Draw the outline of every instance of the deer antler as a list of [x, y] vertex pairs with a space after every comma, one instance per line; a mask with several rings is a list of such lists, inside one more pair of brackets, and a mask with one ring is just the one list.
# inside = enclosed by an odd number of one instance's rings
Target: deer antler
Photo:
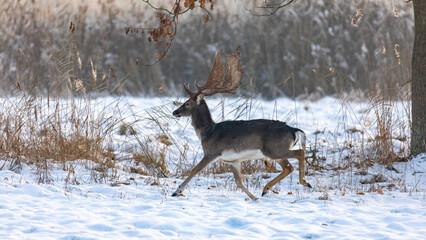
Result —
[[[236, 90], [241, 83], [243, 71], [239, 66], [241, 55], [239, 46], [234, 53], [227, 56], [226, 66], [227, 70], [225, 78], [223, 78], [224, 72], [224, 66], [221, 60], [220, 53], [216, 52], [214, 63], [207, 81], [203, 86], [199, 86], [196, 81], [194, 82], [197, 88], [197, 92], [191, 92], [188, 85], [184, 85], [185, 89], [192, 99], [202, 93], [206, 96], [210, 96], [219, 93], [235, 93]], [[209, 92], [204, 92], [207, 90]]]

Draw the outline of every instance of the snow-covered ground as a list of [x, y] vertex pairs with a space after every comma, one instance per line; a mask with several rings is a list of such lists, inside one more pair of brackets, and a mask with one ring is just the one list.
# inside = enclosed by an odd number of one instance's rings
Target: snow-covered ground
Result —
[[[53, 166], [49, 176], [52, 181], [48, 184], [38, 184], [34, 166], [24, 165], [20, 172], [8, 170], [8, 163], [0, 160], [0, 215], [0, 239], [205, 239], [209, 238], [216, 239], [424, 239], [426, 235], [426, 153], [407, 162], [395, 163], [392, 171], [381, 165], [373, 165], [366, 174], [357, 174], [357, 170], [335, 171], [326, 170], [318, 171], [308, 170], [307, 181], [314, 187], [308, 190], [297, 183], [297, 170], [277, 185], [274, 191], [256, 201], [249, 201], [243, 192], [236, 189], [231, 173], [202, 175], [193, 179], [181, 197], [175, 198], [170, 196], [183, 180], [181, 176], [157, 179], [117, 170], [115, 180], [99, 183], [93, 182], [92, 172], [86, 169], [85, 164], [73, 163], [79, 184], [71, 184], [68, 171], [63, 171], [60, 166]], [[239, 102], [228, 101], [224, 106], [225, 118], [264, 118], [286, 120], [289, 124], [304, 129], [308, 138], [308, 148], [315, 144], [315, 136], [323, 141], [321, 150], [330, 166], [338, 165], [341, 160], [338, 155], [333, 155], [333, 149], [347, 140], [346, 129], [361, 128], [368, 134], [371, 120], [367, 114], [363, 114], [364, 104], [360, 103], [345, 107], [334, 98], [327, 98], [314, 102], [296, 102], [286, 99], [280, 99], [275, 102], [256, 101], [250, 104], [251, 111], [232, 111]], [[172, 120], [167, 119], [168, 133], [188, 142], [190, 146], [185, 164], [191, 165], [201, 158], [199, 151], [199, 142], [187, 119]], [[153, 99], [129, 98], [133, 116], [142, 116], [147, 108], [167, 104], [168, 111], [173, 108], [169, 99]], [[246, 184], [251, 192], [258, 196], [266, 182], [278, 173], [248, 175]], [[215, 120], [221, 118], [222, 109], [218, 99], [208, 99]], [[379, 175], [385, 180], [366, 185], [360, 182]], [[141, 121], [144, 134], [155, 130], [155, 126], [147, 126]], [[168, 156], [172, 160], [180, 156], [172, 148]], [[172, 172], [176, 167], [174, 163], [167, 163]], [[292, 165], [297, 169], [296, 160], [291, 160]], [[324, 135], [319, 135], [317, 131], [322, 131]], [[351, 116], [358, 116], [352, 121]]]

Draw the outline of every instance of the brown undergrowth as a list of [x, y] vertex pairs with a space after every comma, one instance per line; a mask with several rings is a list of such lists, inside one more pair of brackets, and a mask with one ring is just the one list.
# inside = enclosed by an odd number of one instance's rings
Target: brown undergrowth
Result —
[[[118, 110], [120, 103], [120, 98], [113, 102], [106, 102], [97, 96], [97, 90], [104, 87], [106, 79], [96, 69], [93, 62], [83, 63], [79, 57], [78, 50], [71, 40], [62, 50], [50, 52], [51, 66], [49, 71], [44, 77], [49, 79], [51, 87], [47, 93], [43, 93], [38, 84], [39, 82], [29, 67], [25, 67], [25, 62], [20, 66], [14, 89], [8, 96], [1, 99], [0, 134], [0, 153], [3, 157], [10, 160], [10, 169], [14, 171], [20, 171], [23, 163], [34, 166], [39, 176], [39, 182], [51, 182], [49, 172], [53, 164], [58, 164], [66, 171], [70, 170], [70, 162], [84, 160], [85, 165], [92, 171], [107, 171], [115, 167], [116, 154], [111, 137], [122, 120]], [[83, 71], [91, 71], [91, 79], [86, 79], [81, 77]], [[20, 58], [25, 60], [25, 55], [21, 52]], [[87, 87], [91, 89], [90, 93], [86, 92]]]

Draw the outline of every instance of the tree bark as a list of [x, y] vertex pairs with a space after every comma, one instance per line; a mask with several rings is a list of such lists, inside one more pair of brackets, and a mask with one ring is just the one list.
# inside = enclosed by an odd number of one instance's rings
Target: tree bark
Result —
[[426, 78], [426, 5], [426, 0], [413, 0], [414, 17], [415, 27], [415, 35], [412, 59], [412, 83], [411, 87], [412, 95], [412, 118], [411, 141], [411, 154], [413, 156], [426, 151]]

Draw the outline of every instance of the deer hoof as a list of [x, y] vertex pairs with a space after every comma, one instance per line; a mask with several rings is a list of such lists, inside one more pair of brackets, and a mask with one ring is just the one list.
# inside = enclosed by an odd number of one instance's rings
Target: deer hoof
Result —
[[311, 188], [313, 187], [308, 183], [306, 183], [306, 187]]
[[248, 198], [245, 198], [245, 201], [251, 201], [256, 202], [260, 201], [259, 198], [255, 197], [251, 198], [252, 197]]
[[262, 197], [266, 195], [269, 190], [269, 188], [265, 187], [263, 190], [261, 197], [262, 195]]
[[176, 197], [180, 196], [181, 193], [179, 192], [174, 192], [172, 195], [172, 197]]

